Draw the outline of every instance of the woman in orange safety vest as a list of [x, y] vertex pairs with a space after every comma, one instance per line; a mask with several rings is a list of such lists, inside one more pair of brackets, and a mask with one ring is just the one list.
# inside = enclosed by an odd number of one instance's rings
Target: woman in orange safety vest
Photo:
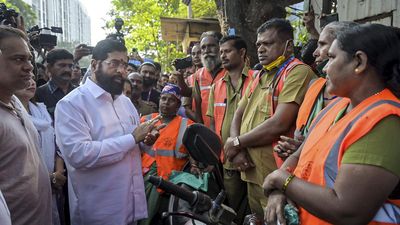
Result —
[[400, 143], [400, 33], [397, 29], [378, 24], [369, 24], [356, 26], [338, 35], [329, 50], [329, 61], [324, 69], [327, 74], [326, 87], [329, 93], [339, 96], [319, 113], [311, 125], [308, 136], [298, 151], [287, 159], [282, 167], [266, 177], [263, 186], [265, 193], [269, 198], [269, 203], [266, 209], [265, 218], [268, 224], [276, 224], [276, 218], [284, 224], [283, 207], [288, 198], [299, 206], [300, 223], [307, 225], [344, 224], [400, 224], [400, 168], [398, 147]]

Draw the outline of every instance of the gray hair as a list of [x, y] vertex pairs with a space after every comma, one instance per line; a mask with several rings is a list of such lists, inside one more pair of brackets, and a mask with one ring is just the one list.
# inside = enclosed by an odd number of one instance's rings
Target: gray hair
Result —
[[358, 23], [349, 21], [335, 21], [326, 25], [323, 29], [323, 30], [327, 30], [328, 33], [332, 39], [333, 40], [337, 38], [338, 34], [342, 33], [342, 32], [347, 30], [351, 28], [359, 25]]

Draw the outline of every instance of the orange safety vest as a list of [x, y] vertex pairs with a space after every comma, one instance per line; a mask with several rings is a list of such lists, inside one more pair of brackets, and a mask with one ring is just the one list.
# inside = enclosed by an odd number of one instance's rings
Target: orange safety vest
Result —
[[[222, 138], [221, 130], [226, 110], [227, 98], [226, 82], [223, 78], [217, 81], [216, 81], [214, 89], [214, 112], [215, 132], [220, 136], [218, 137]], [[241, 90], [241, 94], [240, 98], [245, 95], [246, 90], [248, 86], [252, 80], [255, 72], [254, 70], [248, 70], [248, 75], [245, 79], [243, 84], [242, 85]], [[220, 157], [222, 161], [223, 159], [224, 153], [222, 150]]]
[[[344, 109], [351, 101], [346, 98], [339, 98], [331, 103], [320, 112], [311, 125], [309, 134], [304, 143], [303, 149], [294, 173], [297, 177], [314, 184], [333, 188], [338, 171], [341, 165], [342, 158], [346, 150], [350, 146], [369, 132], [381, 120], [390, 115], [395, 115], [400, 116], [400, 101], [387, 88], [379, 94], [369, 97], [354, 108], [336, 123], [332, 126], [333, 122], [340, 111]], [[400, 224], [400, 199], [388, 199], [378, 211], [370, 224]], [[316, 217], [302, 208], [300, 208], [300, 214], [301, 224], [326, 225], [330, 223], [328, 223]]]
[[308, 123], [309, 117], [320, 93], [325, 86], [326, 80], [325, 78], [318, 78], [318, 79], [314, 81], [307, 91], [305, 95], [304, 99], [299, 109], [296, 122], [296, 130], [301, 130]]
[[[188, 126], [194, 123], [190, 120], [177, 115], [166, 127], [160, 130], [160, 136], [154, 144], [151, 149], [145, 150], [142, 154], [142, 170], [145, 175], [150, 169], [152, 164], [156, 161], [157, 167], [157, 174], [167, 181], [170, 175], [173, 170], [177, 171], [181, 171], [188, 160], [189, 155], [186, 149], [182, 144], [182, 138], [187, 126]], [[148, 115], [141, 118], [141, 122], [147, 121], [159, 115], [158, 113], [154, 113]], [[159, 125], [162, 123], [160, 121], [155, 125]]]
[[[268, 91], [267, 101], [269, 102], [271, 111], [270, 113], [272, 118], [278, 104], [279, 95], [283, 88], [286, 79], [291, 70], [298, 65], [307, 65], [302, 62], [296, 58], [292, 57], [283, 63], [274, 77], [273, 82]], [[259, 74], [254, 80], [250, 88], [250, 94], [252, 94], [257, 86], [258, 86], [261, 78], [265, 71], [262, 70]], [[273, 152], [274, 158], [278, 168], [283, 164], [283, 160], [280, 158], [276, 152]], [[294, 136], [295, 125], [289, 131], [289, 133], [282, 134], [290, 137]], [[273, 148], [276, 145], [278, 140], [277, 140], [272, 143]]]
[[[227, 71], [223, 69], [213, 78], [209, 71], [204, 67], [198, 70], [194, 75], [199, 85], [202, 103], [201, 101], [201, 113], [203, 120], [205, 126], [210, 127], [210, 119], [206, 114], [208, 107], [209, 95], [211, 88], [212, 84], [219, 80], [224, 76]], [[195, 106], [194, 109], [196, 109]]]
[[[214, 112], [215, 130], [217, 134], [221, 137], [221, 131], [225, 113], [226, 109], [227, 97], [226, 82], [224, 79], [220, 79], [215, 83], [214, 92]], [[248, 86], [252, 80], [253, 78], [254, 70], [249, 70], [248, 75], [244, 81], [241, 88], [241, 94], [240, 98], [244, 95]]]

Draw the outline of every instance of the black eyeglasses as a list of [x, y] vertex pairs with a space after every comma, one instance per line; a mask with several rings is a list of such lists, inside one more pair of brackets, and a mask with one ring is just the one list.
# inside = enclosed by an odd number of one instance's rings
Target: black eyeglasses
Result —
[[128, 63], [124, 61], [120, 60], [111, 60], [109, 61], [105, 60], [102, 62], [105, 62], [109, 67], [113, 68], [117, 68], [122, 67], [125, 71], [128, 67]]

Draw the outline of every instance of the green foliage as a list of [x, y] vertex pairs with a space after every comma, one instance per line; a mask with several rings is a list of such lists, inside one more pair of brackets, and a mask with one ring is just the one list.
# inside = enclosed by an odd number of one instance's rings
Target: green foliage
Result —
[[[182, 57], [187, 54], [182, 52], [181, 43], [166, 42], [161, 39], [161, 22], [160, 17], [174, 17], [187, 18], [187, 7], [178, 0], [112, 0], [113, 9], [109, 13], [113, 21], [107, 21], [107, 29], [109, 33], [115, 32], [113, 19], [119, 17], [124, 20], [124, 25], [121, 31], [125, 34], [125, 41], [128, 49], [137, 48], [143, 57], [150, 58], [161, 63], [164, 71], [172, 69], [171, 63], [173, 59]], [[216, 17], [216, 8], [213, 0], [192, 0], [193, 15], [196, 17]]]
[[295, 43], [297, 46], [303, 46], [308, 40], [308, 34], [306, 29], [304, 25], [303, 24], [302, 17], [300, 17], [299, 12], [288, 7], [286, 8], [287, 14], [287, 18], [291, 23], [294, 29], [294, 33]]
[[7, 8], [11, 8], [15, 10], [19, 13], [24, 17], [25, 24], [25, 28], [28, 29], [36, 24], [37, 18], [36, 14], [35, 13], [31, 7], [23, 1], [21, 0], [0, 0], [0, 3], [5, 3], [7, 7]]
[[[216, 18], [216, 12], [217, 8], [215, 2], [215, 0], [192, 0], [191, 2], [193, 14], [194, 19], [195, 18], [206, 18], [210, 17], [212, 18]], [[181, 3], [178, 12], [178, 16], [182, 17], [183, 18], [187, 17], [187, 9], [186, 5], [182, 4]]]

